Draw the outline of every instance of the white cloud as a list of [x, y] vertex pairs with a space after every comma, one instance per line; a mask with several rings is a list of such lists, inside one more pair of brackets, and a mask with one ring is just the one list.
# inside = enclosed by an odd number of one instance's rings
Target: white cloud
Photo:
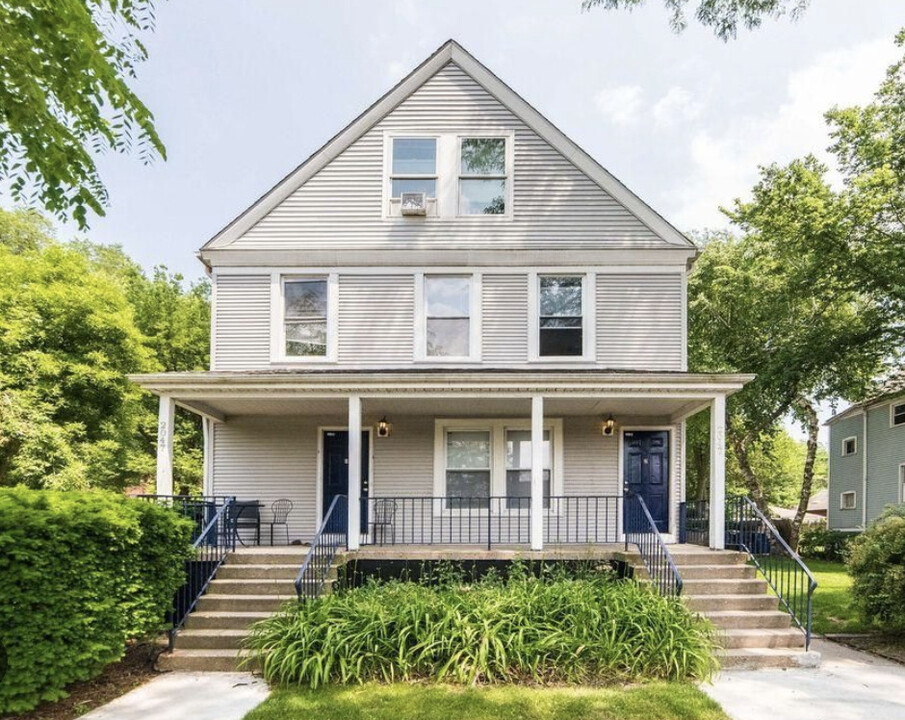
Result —
[[652, 111], [653, 119], [657, 126], [664, 127], [670, 126], [679, 122], [693, 120], [701, 114], [703, 107], [701, 103], [694, 99], [691, 93], [681, 86], [676, 85], [671, 87], [660, 100], [655, 103]]
[[595, 97], [594, 102], [597, 109], [611, 124], [624, 126], [630, 124], [638, 118], [642, 105], [642, 88], [637, 85], [621, 85], [599, 91]]
[[812, 152], [825, 161], [829, 159], [825, 149], [830, 142], [823, 114], [834, 105], [843, 106], [868, 102], [879, 85], [886, 68], [895, 58], [897, 50], [886, 38], [819, 55], [811, 65], [794, 71], [788, 77], [785, 99], [779, 107], [769, 108], [758, 114], [739, 117], [723, 130], [702, 129], [692, 137], [689, 145], [691, 157], [688, 173], [682, 173], [682, 185], [674, 192], [675, 204], [669, 216], [678, 227], [685, 229], [726, 226], [727, 222], [718, 209], [719, 205], [727, 206], [737, 197], [745, 197], [757, 178], [757, 167], [775, 162], [782, 163]]

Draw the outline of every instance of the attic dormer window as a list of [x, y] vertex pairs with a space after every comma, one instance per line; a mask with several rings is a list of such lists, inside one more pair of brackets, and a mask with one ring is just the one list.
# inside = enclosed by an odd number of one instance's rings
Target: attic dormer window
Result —
[[506, 164], [506, 138], [486, 137], [484, 138], [462, 138], [460, 145], [459, 190], [459, 215], [502, 215], [506, 213], [507, 175]]
[[435, 198], [437, 182], [437, 138], [392, 138], [391, 197], [398, 200], [403, 192], [424, 192], [427, 198]]

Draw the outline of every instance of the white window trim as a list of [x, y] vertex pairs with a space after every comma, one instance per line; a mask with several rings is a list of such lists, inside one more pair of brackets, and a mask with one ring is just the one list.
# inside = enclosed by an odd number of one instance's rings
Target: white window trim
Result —
[[436, 177], [436, 198], [427, 198], [427, 216], [419, 220], [431, 219], [439, 215], [445, 204], [442, 199], [443, 193], [441, 186], [443, 172], [445, 143], [443, 134], [433, 132], [417, 132], [389, 131], [384, 133], [383, 183], [382, 194], [383, 217], [395, 220], [404, 220], [411, 223], [411, 219], [403, 218], [401, 214], [401, 199], [392, 199], [392, 170], [393, 140], [397, 138], [408, 139], [436, 139], [436, 157], [435, 176], [423, 176], [427, 177]]
[[[490, 493], [492, 497], [506, 496], [506, 473], [505, 434], [507, 430], [531, 431], [531, 419], [510, 418], [506, 419], [488, 419], [469, 418], [465, 419], [436, 419], [434, 442], [434, 497], [442, 498], [446, 496], [446, 432], [451, 431], [471, 431], [484, 430], [490, 432], [491, 448], [491, 459], [490, 472], [491, 484]], [[549, 432], [553, 443], [551, 489], [551, 496], [563, 496], [563, 423], [561, 418], [544, 418], [544, 430]], [[434, 516], [470, 513], [467, 509], [447, 509], [444, 502], [435, 503]], [[560, 509], [560, 503], [548, 510], [544, 513], [556, 514]], [[487, 514], [485, 509], [471, 509], [471, 515]], [[503, 509], [493, 514], [504, 515], [520, 511]]]
[[[336, 362], [338, 353], [338, 339], [337, 335], [339, 307], [338, 272], [327, 273], [283, 274], [276, 272], [271, 274], [271, 364], [306, 365], [319, 365]], [[327, 325], [326, 354], [322, 356], [290, 356], [285, 353], [285, 320], [284, 287], [286, 282], [297, 280], [318, 280], [327, 280]]]
[[891, 428], [896, 428], [905, 427], [905, 422], [897, 423], [894, 422], [895, 408], [901, 406], [905, 406], [905, 401], [892, 401], [889, 406], [889, 420]]
[[[842, 439], [841, 448], [841, 457], [849, 457], [858, 454], [858, 447], [857, 436], [849, 436]], [[850, 441], [854, 441], [854, 450], [851, 452], [846, 452], [846, 444]]]
[[[849, 511], [857, 509], [857, 495], [856, 491], [845, 491], [840, 493], [839, 504], [840, 505], [839, 509], [843, 511]], [[845, 506], [845, 496], [851, 496], [853, 500], [852, 504], [849, 508]]]
[[[512, 220], [513, 213], [514, 141], [514, 133], [510, 131], [497, 132], [490, 130], [465, 133], [459, 133], [456, 137], [455, 148], [456, 152], [455, 171], [456, 200], [454, 209], [456, 218], [468, 221], [494, 219]], [[505, 213], [488, 215], [482, 214], [461, 214], [459, 210], [461, 189], [461, 144], [464, 139], [505, 139]], [[469, 175], [466, 179], [472, 179]], [[481, 179], [475, 176], [474, 179]]]
[[[596, 359], [596, 272], [537, 271], [532, 269], [528, 275], [529, 333], [528, 337], [529, 349], [529, 363], [593, 363]], [[582, 310], [583, 352], [581, 356], [540, 356], [539, 351], [540, 290], [539, 285], [540, 277], [582, 277]]]
[[[420, 363], [443, 364], [481, 361], [482, 343], [482, 273], [446, 272], [439, 268], [437, 272], [426, 272], [420, 271], [415, 273], [415, 317], [414, 342], [415, 361]], [[438, 276], [467, 277], [470, 283], [469, 307], [469, 356], [431, 356], [427, 355], [426, 324], [427, 320], [425, 290], [425, 276]]]

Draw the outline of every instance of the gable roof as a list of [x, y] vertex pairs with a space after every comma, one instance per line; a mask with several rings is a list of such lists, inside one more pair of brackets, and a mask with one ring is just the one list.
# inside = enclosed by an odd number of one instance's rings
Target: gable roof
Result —
[[837, 421], [855, 414], [859, 411], [875, 405], [881, 404], [887, 401], [898, 398], [900, 396], [905, 397], [905, 366], [891, 373], [879, 386], [876, 390], [864, 400], [853, 404], [844, 410], [834, 415], [823, 424], [830, 425]]
[[517, 117], [667, 243], [688, 248], [696, 247], [689, 239], [643, 201], [455, 41], [448, 40], [407, 76], [318, 150], [287, 175], [206, 243], [201, 250], [227, 247], [244, 234], [312, 177], [379, 122], [448, 63], [453, 62]]

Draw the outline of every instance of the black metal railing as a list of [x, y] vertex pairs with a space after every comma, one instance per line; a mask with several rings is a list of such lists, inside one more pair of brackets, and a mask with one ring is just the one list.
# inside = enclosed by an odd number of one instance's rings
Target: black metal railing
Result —
[[348, 500], [346, 495], [337, 495], [333, 499], [313, 540], [305, 559], [295, 580], [295, 587], [299, 599], [314, 599], [321, 595], [334, 559], [339, 548], [347, 545]]
[[683, 582], [664, 541], [642, 497], [628, 491], [625, 498], [624, 534], [626, 551], [631, 543], [637, 547], [652, 582], [661, 595], [679, 596], [682, 592]]
[[679, 542], [699, 545], [708, 547], [710, 542], [710, 504], [708, 500], [693, 500], [680, 503], [679, 510]]
[[[363, 503], [362, 535], [360, 539], [361, 545], [473, 545], [486, 547], [530, 544], [530, 497], [517, 496], [466, 497], [410, 496], [370, 497]], [[618, 543], [621, 499], [617, 496], [549, 496], [543, 499], [543, 542], [552, 544]]]
[[747, 553], [750, 561], [764, 578], [782, 605], [805, 635], [805, 650], [809, 649], [811, 639], [812, 609], [812, 600], [817, 584], [810, 571], [797, 553], [793, 551], [774, 526], [748, 497], [738, 496], [727, 499], [725, 544], [727, 549], [734, 549]]

